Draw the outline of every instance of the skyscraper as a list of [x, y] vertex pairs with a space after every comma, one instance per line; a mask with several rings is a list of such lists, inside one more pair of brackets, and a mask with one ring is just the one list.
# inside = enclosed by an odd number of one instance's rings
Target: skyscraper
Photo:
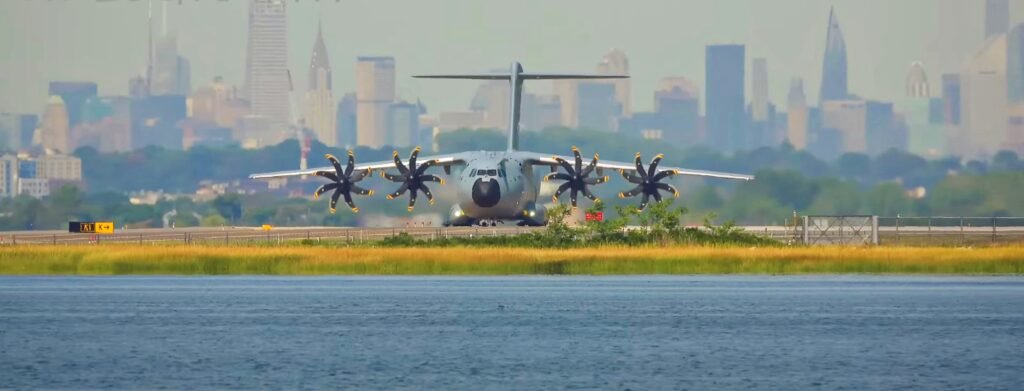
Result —
[[836, 15], [833, 8], [830, 12], [823, 66], [821, 89], [819, 101], [838, 100], [848, 99], [847, 62], [846, 44]]
[[332, 90], [332, 73], [327, 50], [324, 41], [321, 27], [318, 31], [308, 70], [308, 83], [306, 95], [306, 103], [305, 112], [306, 126], [312, 130], [318, 140], [328, 146], [335, 147], [339, 145], [338, 140], [336, 108]]
[[282, 132], [286, 132], [290, 119], [288, 60], [286, 0], [250, 0], [245, 93], [251, 103], [251, 115], [263, 118], [266, 124], [261, 133], [247, 135], [259, 144], [264, 145], [279, 141]]
[[707, 140], [712, 147], [725, 151], [732, 151], [745, 147], [745, 128], [745, 47], [741, 45], [713, 45], [706, 48], [706, 112]]
[[63, 99], [58, 95], [52, 95], [48, 102], [41, 120], [40, 127], [37, 133], [38, 140], [33, 140], [44, 148], [67, 154], [72, 152], [72, 147], [70, 144], [70, 118], [68, 109]]
[[508, 81], [494, 80], [481, 81], [477, 89], [470, 107], [471, 111], [479, 111], [484, 113], [484, 121], [482, 126], [488, 128], [502, 130], [507, 130], [509, 119], [509, 85]]
[[1009, 117], [1007, 122], [1008, 132], [1004, 148], [1024, 153], [1024, 24], [1018, 24], [1008, 33], [1007, 68], [1008, 109]]
[[395, 61], [393, 57], [358, 57], [356, 69], [357, 103], [357, 145], [378, 148], [388, 145], [393, 145], [393, 141], [387, 138], [386, 120], [388, 108], [395, 100]]
[[337, 121], [337, 130], [339, 145], [347, 147], [353, 147], [357, 145], [357, 99], [355, 93], [347, 93], [342, 98], [338, 104], [336, 113]]
[[754, 121], [768, 121], [769, 98], [767, 61], [763, 58], [756, 58], [752, 60], [752, 91], [751, 116]]
[[904, 109], [910, 134], [910, 151], [921, 156], [933, 158], [941, 157], [945, 152], [946, 140], [941, 122], [937, 123], [931, 119], [932, 102], [929, 82], [923, 64], [918, 61], [911, 64], [906, 80], [906, 88], [907, 98]]
[[[598, 74], [615, 75], [629, 75], [629, 64], [628, 59], [623, 51], [619, 49], [611, 49], [602, 59], [596, 69]], [[625, 79], [617, 79], [604, 81], [615, 86], [615, 95], [622, 108], [621, 116], [628, 117], [632, 115], [631, 94], [631, 80], [627, 78]]]
[[788, 143], [798, 150], [805, 150], [808, 146], [809, 111], [804, 90], [803, 80], [799, 78], [795, 78], [791, 80], [787, 103], [787, 117], [788, 121], [787, 134]]
[[967, 61], [961, 72], [961, 114], [962, 126], [958, 136], [950, 144], [953, 153], [963, 156], [978, 158], [989, 157], [997, 153], [1007, 136], [1007, 110], [1008, 106], [1007, 77], [1007, 42], [1006, 35], [998, 35], [989, 39], [983, 47]]
[[150, 93], [154, 95], [187, 95], [191, 92], [190, 75], [190, 65], [187, 59], [179, 55], [175, 34], [165, 34], [156, 40], [154, 50], [153, 78]]
[[56, 95], [60, 96], [63, 101], [66, 108], [70, 127], [72, 128], [80, 122], [82, 104], [88, 99], [97, 96], [98, 92], [97, 84], [92, 82], [55, 81], [50, 83], [48, 91], [51, 96]]
[[986, 0], [985, 9], [985, 35], [986, 39], [997, 35], [1006, 33], [1009, 29], [1010, 5], [1008, 0]]
[[585, 129], [603, 131], [618, 131], [618, 119], [622, 114], [622, 108], [616, 93], [616, 86], [612, 83], [588, 81], [576, 83], [578, 90], [577, 94], [578, 100], [578, 127]]

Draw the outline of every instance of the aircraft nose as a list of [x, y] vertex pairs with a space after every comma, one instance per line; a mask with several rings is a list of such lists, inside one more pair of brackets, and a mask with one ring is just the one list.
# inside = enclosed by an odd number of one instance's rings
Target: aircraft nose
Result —
[[472, 197], [475, 204], [481, 207], [489, 208], [497, 205], [500, 200], [500, 189], [497, 180], [492, 178], [488, 179], [478, 179], [474, 184], [472, 190]]

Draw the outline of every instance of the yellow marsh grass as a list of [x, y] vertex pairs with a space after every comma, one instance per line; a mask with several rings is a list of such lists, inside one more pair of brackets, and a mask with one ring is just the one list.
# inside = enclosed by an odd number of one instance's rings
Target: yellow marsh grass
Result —
[[94, 246], [29, 246], [0, 248], [0, 274], [15, 275], [77, 274], [84, 275], [157, 274], [192, 275], [257, 274], [276, 275], [437, 275], [612, 274], [822, 274], [839, 273], [926, 274], [1024, 274], [1024, 246], [966, 249], [877, 247], [873, 248], [825, 247], [801, 248], [671, 247], [600, 247], [581, 249], [467, 248], [354, 248], [149, 245], [98, 245]]

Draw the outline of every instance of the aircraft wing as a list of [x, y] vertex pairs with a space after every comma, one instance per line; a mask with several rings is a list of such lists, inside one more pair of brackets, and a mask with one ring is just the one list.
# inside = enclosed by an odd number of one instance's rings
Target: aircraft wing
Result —
[[[658, 171], [673, 171], [677, 175], [692, 176], [745, 181], [753, 180], [754, 176], [742, 174], [690, 169], [666, 166], [659, 166]], [[558, 156], [524, 152], [531, 155], [527, 160], [528, 164], [548, 166], [556, 169], [559, 164], [555, 159], [557, 157], [565, 160], [569, 162], [575, 162], [575, 157]], [[604, 160], [598, 159], [597, 169], [631, 172], [635, 173], [637, 169], [636, 163], [630, 163]], [[584, 167], [590, 163], [590, 159], [584, 159]]]
[[[325, 167], [312, 168], [304, 170], [295, 170], [253, 174], [248, 177], [251, 179], [267, 179], [291, 177], [307, 175], [312, 175], [319, 171], [325, 171], [333, 173], [335, 169], [333, 166], [323, 166]], [[447, 174], [452, 166], [461, 165], [465, 163], [464, 154], [454, 154], [427, 156], [420, 156], [416, 159], [420, 164], [434, 160], [437, 166], [443, 167]], [[391, 169], [396, 167], [394, 160], [365, 163], [355, 164], [353, 171], [360, 171], [367, 170], [374, 171], [384, 169]], [[408, 162], [403, 158], [403, 164]], [[342, 161], [342, 165], [346, 164]]]

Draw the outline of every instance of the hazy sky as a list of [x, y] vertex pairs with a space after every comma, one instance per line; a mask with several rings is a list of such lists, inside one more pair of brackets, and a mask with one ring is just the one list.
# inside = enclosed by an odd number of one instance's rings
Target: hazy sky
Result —
[[[651, 109], [653, 89], [660, 77], [685, 76], [703, 85], [705, 44], [738, 43], [747, 45], [748, 69], [751, 57], [767, 57], [772, 99], [783, 108], [790, 77], [804, 77], [809, 100], [817, 100], [829, 6], [835, 5], [848, 45], [850, 91], [865, 97], [898, 101], [904, 94], [904, 77], [911, 61], [924, 61], [934, 92], [942, 73], [956, 72], [983, 40], [984, 0], [634, 0], [339, 0], [289, 0], [290, 63], [296, 78], [304, 78], [318, 22], [321, 18], [334, 73], [336, 97], [354, 89], [354, 59], [361, 55], [391, 55], [397, 58], [399, 96], [410, 101], [420, 97], [432, 112], [466, 109], [475, 87], [474, 82], [415, 80], [407, 76], [417, 73], [487, 71], [520, 59], [528, 70], [592, 72], [603, 54], [613, 47], [622, 48], [630, 59], [635, 108]], [[125, 95], [129, 77], [142, 73], [146, 64], [146, 0], [1, 0], [0, 15], [0, 111], [39, 112], [45, 103], [48, 80], [89, 80], [99, 82], [101, 95]], [[179, 35], [179, 51], [191, 61], [193, 89], [220, 75], [239, 85], [243, 83], [248, 0], [181, 0], [168, 3], [169, 30]], [[1014, 6], [1010, 23], [1020, 22], [1024, 7]], [[549, 91], [549, 85], [534, 85], [533, 91]]]

